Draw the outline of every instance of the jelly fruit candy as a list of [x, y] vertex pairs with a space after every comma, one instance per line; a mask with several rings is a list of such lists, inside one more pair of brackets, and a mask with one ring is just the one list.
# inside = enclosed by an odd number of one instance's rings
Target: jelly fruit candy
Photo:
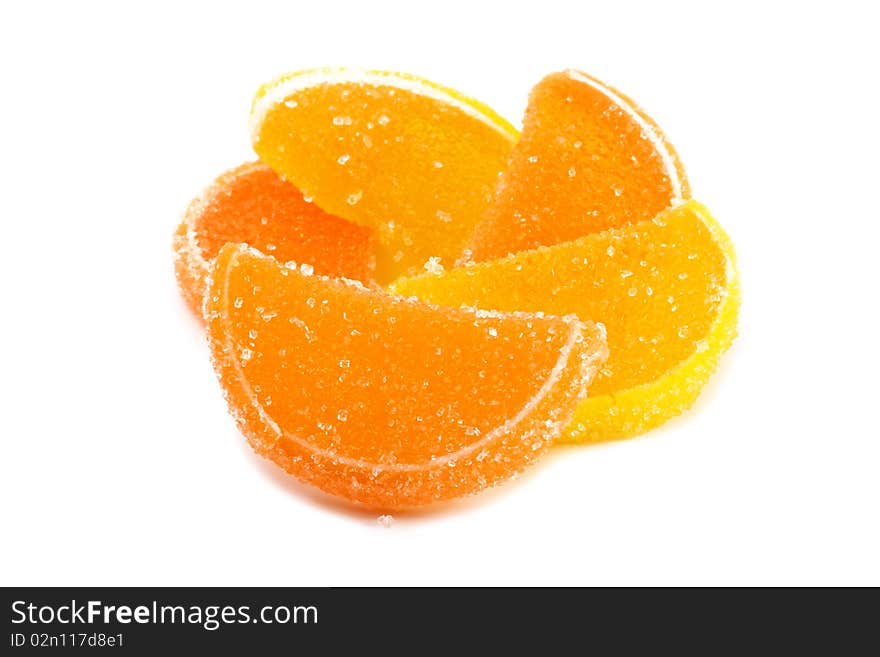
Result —
[[285, 266], [247, 246], [227, 244], [217, 258], [205, 305], [212, 356], [230, 409], [254, 449], [300, 479], [334, 495], [377, 508], [392, 509], [412, 507], [469, 494], [505, 480], [537, 460], [568, 423], [588, 383], [608, 353], [601, 327], [569, 317], [442, 308], [367, 288], [355, 282], [314, 275], [310, 266]]
[[259, 161], [245, 164], [222, 175], [190, 204], [174, 236], [175, 267], [180, 289], [189, 306], [200, 316], [207, 277], [214, 259], [222, 246], [228, 242], [247, 243], [283, 262], [290, 260], [310, 263], [318, 273], [367, 281], [371, 280], [374, 268], [375, 233], [370, 229], [350, 223], [326, 213], [303, 197], [302, 193], [290, 184], [283, 181], [267, 166]]
[[573, 240], [586, 234], [649, 219], [659, 212], [690, 196], [684, 171], [675, 152], [655, 123], [627, 97], [592, 77], [575, 70], [548, 75], [532, 90], [524, 119], [522, 135], [511, 156], [509, 167], [501, 177], [494, 201], [477, 227], [465, 253], [465, 260], [480, 261], [504, 256], [525, 249]]
[[325, 211], [379, 231], [377, 279], [386, 283], [402, 273], [418, 273], [431, 257], [450, 265], [456, 260], [491, 199], [500, 172], [504, 167], [518, 133], [503, 119], [482, 104], [432, 82], [404, 74], [343, 69], [319, 69], [290, 74], [261, 87], [254, 101], [251, 116], [252, 143], [259, 156], [282, 176], [311, 196]]
[[587, 235], [579, 239], [441, 273], [398, 280], [392, 287], [394, 292], [445, 305], [570, 314], [604, 323], [611, 355], [590, 387], [590, 397], [581, 403], [563, 437], [570, 441], [599, 441], [636, 435], [656, 426], [690, 406], [735, 336], [739, 297], [739, 287], [732, 244], [720, 226], [701, 204], [692, 201], [665, 211], [650, 220]]

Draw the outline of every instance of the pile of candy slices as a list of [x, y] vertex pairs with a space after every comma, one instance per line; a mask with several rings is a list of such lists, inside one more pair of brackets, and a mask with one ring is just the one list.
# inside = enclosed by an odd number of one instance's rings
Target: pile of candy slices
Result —
[[232, 415], [253, 448], [299, 479], [333, 495], [379, 510], [405, 509], [468, 495], [513, 477], [559, 442], [593, 442], [631, 437], [653, 428], [689, 407], [735, 337], [740, 290], [731, 240], [703, 205], [693, 200], [679, 157], [653, 120], [626, 96], [585, 73], [569, 70], [548, 75], [531, 90], [521, 133], [485, 105], [441, 85], [405, 74], [347, 69], [321, 69], [293, 73], [262, 86], [253, 103], [249, 127], [258, 160], [226, 172], [192, 202], [174, 236], [177, 278], [184, 297], [206, 324], [213, 362]]

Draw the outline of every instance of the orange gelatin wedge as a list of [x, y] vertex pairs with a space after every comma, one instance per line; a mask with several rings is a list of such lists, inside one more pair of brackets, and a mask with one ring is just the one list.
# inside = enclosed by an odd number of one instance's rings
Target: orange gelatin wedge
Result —
[[562, 438], [571, 441], [598, 441], [632, 436], [657, 426], [690, 406], [735, 336], [740, 294], [732, 244], [722, 229], [701, 204], [690, 201], [646, 221], [585, 236], [577, 240], [523, 252], [496, 260], [453, 269], [443, 273], [399, 280], [391, 287], [394, 292], [449, 306], [459, 305], [560, 314], [573, 314], [605, 324], [611, 355], [590, 387], [590, 397], [583, 401]]
[[174, 235], [175, 268], [180, 289], [187, 302], [196, 313], [201, 315], [206, 280], [214, 260], [221, 247], [228, 242], [249, 244], [283, 262], [290, 260], [309, 263], [319, 273], [334, 276], [342, 276], [367, 282], [371, 280], [374, 269], [375, 232], [365, 227], [356, 225], [328, 214], [304, 198], [302, 193], [292, 185], [280, 179], [271, 168], [260, 162], [251, 162], [226, 172], [191, 203]]
[[293, 73], [261, 87], [250, 112], [253, 149], [276, 171], [315, 199], [316, 204], [333, 214], [379, 231], [377, 279], [385, 283], [404, 273], [418, 273], [430, 258], [438, 258], [448, 266], [456, 260], [489, 202], [517, 135], [515, 129], [486, 106], [455, 91], [417, 77], [398, 73], [344, 69], [319, 69]]
[[375, 508], [394, 509], [418, 506], [470, 494], [509, 478], [537, 459], [568, 423], [588, 383], [607, 354], [602, 328], [567, 317], [443, 308], [369, 289], [355, 282], [313, 275], [309, 266], [286, 267], [246, 246], [229, 244], [219, 253], [205, 304], [213, 360], [230, 409], [253, 448], [301, 480], [334, 495]]
[[549, 75], [532, 90], [524, 121], [522, 135], [511, 156], [509, 167], [501, 177], [493, 203], [476, 229], [463, 260], [481, 261], [504, 256], [521, 250], [573, 240], [586, 234], [650, 219], [659, 212], [690, 196], [684, 170], [674, 150], [653, 120], [624, 95], [590, 76], [576, 71], [567, 71]]

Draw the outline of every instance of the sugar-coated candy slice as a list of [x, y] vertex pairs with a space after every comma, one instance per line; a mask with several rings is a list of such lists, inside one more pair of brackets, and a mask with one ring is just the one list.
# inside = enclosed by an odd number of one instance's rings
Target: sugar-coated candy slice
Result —
[[507, 122], [483, 104], [427, 80], [404, 74], [350, 69], [318, 69], [289, 74], [263, 86], [255, 98], [251, 114], [252, 145], [263, 160], [313, 198], [318, 205], [330, 213], [378, 230], [380, 243], [376, 278], [385, 283], [404, 273], [417, 273], [432, 256], [449, 265], [456, 260], [489, 202], [517, 134]]
[[521, 250], [573, 240], [586, 234], [650, 219], [659, 212], [690, 196], [683, 168], [673, 148], [654, 121], [624, 95], [587, 74], [570, 70], [547, 76], [532, 90], [524, 119], [522, 135], [512, 154], [509, 167], [502, 175], [494, 201], [476, 229], [465, 254], [464, 260], [481, 261], [504, 256]]
[[570, 441], [599, 441], [633, 436], [655, 427], [690, 406], [735, 336], [739, 301], [739, 286], [733, 246], [721, 227], [700, 203], [689, 201], [650, 220], [589, 235], [567, 243], [525, 251], [504, 258], [450, 270], [443, 273], [398, 280], [391, 291], [442, 304], [578, 315], [606, 325], [610, 356], [590, 388], [590, 397], [581, 403], [563, 437]]
[[174, 235], [175, 267], [179, 286], [186, 301], [197, 314], [201, 315], [206, 280], [214, 259], [222, 246], [228, 242], [249, 244], [283, 262], [290, 260], [309, 263], [319, 273], [334, 276], [342, 276], [367, 282], [372, 279], [375, 263], [375, 231], [328, 214], [306, 199], [298, 189], [278, 177], [271, 168], [261, 162], [250, 162], [231, 170], [218, 177], [198, 198], [192, 201]]
[[568, 422], [588, 383], [607, 354], [602, 328], [570, 317], [443, 308], [365, 288], [356, 282], [313, 275], [309, 266], [286, 267], [250, 248], [229, 244], [218, 255], [205, 305], [212, 357], [231, 412], [253, 448], [301, 480], [334, 495], [377, 508], [392, 509], [418, 506], [470, 494], [509, 478], [539, 458]]

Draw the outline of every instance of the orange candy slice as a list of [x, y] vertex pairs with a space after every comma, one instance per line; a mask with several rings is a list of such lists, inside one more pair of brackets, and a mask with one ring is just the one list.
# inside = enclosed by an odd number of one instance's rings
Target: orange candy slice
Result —
[[206, 301], [206, 315], [213, 359], [232, 414], [254, 449], [300, 479], [334, 495], [377, 508], [393, 509], [417, 506], [473, 493], [502, 481], [536, 461], [567, 424], [587, 384], [607, 354], [602, 328], [567, 317], [441, 308], [371, 290], [351, 281], [312, 275], [310, 266], [286, 267], [250, 248], [229, 244], [219, 254]]
[[492, 205], [476, 229], [465, 254], [465, 260], [481, 261], [504, 256], [521, 250], [573, 240], [586, 234], [650, 219], [666, 208], [688, 197], [689, 191], [683, 168], [675, 152], [656, 124], [627, 97], [592, 77], [576, 71], [550, 74], [532, 90], [525, 116], [522, 135], [512, 154], [509, 167], [502, 176]]
[[374, 268], [375, 234], [370, 229], [350, 223], [328, 214], [304, 198], [302, 193], [290, 184], [283, 181], [266, 165], [260, 162], [245, 164], [222, 175], [196, 199], [189, 206], [174, 236], [175, 267], [180, 289], [187, 302], [196, 313], [201, 315], [206, 280], [214, 259], [222, 246], [227, 242], [248, 243], [282, 262], [293, 260], [310, 263], [318, 273], [367, 281], [371, 280]]
[[611, 355], [590, 388], [590, 397], [581, 403], [563, 437], [570, 441], [600, 441], [636, 435], [656, 426], [685, 409], [692, 403], [736, 333], [739, 287], [733, 247], [721, 227], [701, 204], [691, 201], [661, 213], [652, 220], [592, 234], [570, 242], [524, 251], [501, 259], [453, 269], [441, 274], [397, 280], [392, 290], [438, 304], [575, 315], [604, 323]]
[[517, 134], [509, 124], [483, 104], [427, 80], [405, 74], [345, 69], [322, 69], [297, 72], [263, 86], [255, 98], [251, 114], [252, 146], [264, 161], [310, 196], [327, 212], [378, 230], [380, 243], [376, 279], [386, 283], [402, 273], [418, 273], [431, 257], [451, 265], [459, 256], [474, 227], [490, 203], [499, 173], [503, 170]]

